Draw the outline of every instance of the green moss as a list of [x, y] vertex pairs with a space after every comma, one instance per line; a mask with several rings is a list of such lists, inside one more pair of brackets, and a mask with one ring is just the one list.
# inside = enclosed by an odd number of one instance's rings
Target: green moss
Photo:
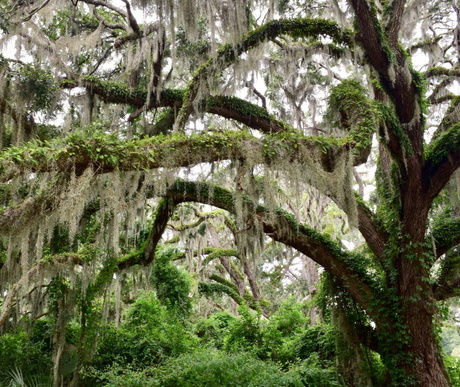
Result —
[[439, 249], [447, 247], [453, 246], [454, 242], [460, 238], [460, 219], [448, 219], [441, 224], [437, 225], [432, 232], [432, 236], [436, 244], [436, 248]]
[[183, 134], [176, 134], [168, 136], [161, 135], [141, 140], [126, 141], [118, 138], [115, 134], [108, 134], [104, 132], [95, 125], [87, 130], [73, 132], [64, 140], [55, 140], [51, 142], [36, 140], [30, 142], [21, 147], [10, 147], [2, 152], [0, 159], [0, 174], [5, 171], [8, 165], [18, 165], [36, 171], [54, 161], [58, 163], [72, 162], [78, 165], [94, 165], [111, 169], [125, 165], [132, 169], [144, 169], [164, 158], [178, 146], [187, 145], [188, 149], [205, 151], [210, 148], [218, 154], [228, 148], [237, 147], [242, 140], [249, 139], [256, 139], [247, 131], [231, 131], [220, 133], [214, 133], [203, 135], [199, 134], [190, 136]]
[[451, 126], [449, 130], [441, 135], [434, 141], [430, 145], [425, 152], [425, 166], [428, 166], [439, 163], [445, 159], [447, 159], [451, 154], [460, 150], [460, 123], [456, 123], [455, 125]]
[[229, 257], [231, 256], [238, 257], [239, 255], [237, 251], [233, 249], [213, 248], [207, 248], [203, 250], [203, 253], [207, 253], [209, 254], [205, 259], [203, 262], [203, 266], [207, 265], [212, 261], [217, 258], [224, 257]]
[[210, 296], [216, 293], [219, 294], [225, 294], [229, 295], [233, 299], [240, 305], [244, 303], [244, 299], [240, 297], [236, 291], [230, 287], [224, 284], [220, 283], [209, 283], [200, 281], [198, 285], [198, 289], [200, 293], [205, 295]]
[[379, 101], [375, 101], [375, 104], [378, 109], [378, 114], [380, 121], [384, 123], [398, 139], [401, 146], [404, 150], [407, 155], [412, 155], [413, 151], [409, 138], [394, 110], [383, 103]]
[[347, 130], [351, 139], [357, 143], [357, 148], [360, 149], [370, 147], [372, 140], [372, 135], [377, 129], [377, 123], [378, 111], [373, 101], [366, 96], [366, 92], [363, 86], [357, 80], [346, 80], [332, 89], [329, 99], [327, 115], [332, 125]]

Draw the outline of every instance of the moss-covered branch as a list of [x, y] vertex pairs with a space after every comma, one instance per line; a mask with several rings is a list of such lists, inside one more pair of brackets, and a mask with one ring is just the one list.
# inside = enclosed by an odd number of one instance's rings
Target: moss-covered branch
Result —
[[162, 198], [157, 205], [153, 218], [153, 222], [149, 236], [144, 245], [139, 250], [124, 258], [117, 263], [118, 270], [122, 270], [129, 267], [139, 264], [144, 265], [150, 264], [154, 259], [157, 246], [166, 228], [168, 222], [175, 209], [176, 203], [173, 199]]
[[[276, 211], [276, 216], [270, 215], [266, 209], [253, 203], [249, 198], [244, 197], [244, 203], [247, 213], [254, 213], [261, 222], [265, 233], [274, 239], [298, 250], [318, 263], [337, 278], [349, 291], [356, 300], [376, 319], [380, 318], [371, 305], [375, 297], [374, 292], [380, 292], [381, 286], [376, 279], [372, 279], [366, 272], [368, 264], [365, 257], [345, 251], [340, 245], [332, 241], [328, 235], [324, 235], [307, 226], [298, 224], [294, 216], [280, 210]], [[177, 181], [168, 191], [167, 196], [174, 198], [175, 202], [184, 201], [191, 201], [209, 204], [226, 210], [235, 213], [234, 195], [229, 191], [220, 187], [209, 187], [208, 185], [182, 181]]]
[[281, 165], [286, 162], [306, 164], [306, 160], [316, 153], [319, 159], [314, 162], [323, 165], [324, 171], [333, 170], [336, 159], [342, 154], [354, 151], [355, 143], [348, 138], [338, 140], [334, 137], [307, 137], [300, 134], [273, 134], [262, 139], [252, 136], [249, 132], [231, 131], [220, 133], [199, 134], [190, 136], [183, 134], [176, 134], [172, 136], [158, 136], [141, 140], [126, 141], [119, 139], [115, 136], [96, 131], [89, 134], [77, 131], [63, 140], [57, 140], [51, 143], [38, 141], [27, 143], [20, 147], [9, 147], [0, 154], [0, 183], [4, 183], [24, 173], [35, 173], [56, 171], [66, 173], [74, 169], [77, 176], [82, 174], [88, 167], [93, 166], [95, 175], [117, 170], [122, 171], [145, 170], [163, 167], [183, 167], [222, 160], [241, 160], [248, 159], [256, 163], [272, 164], [277, 163]]
[[219, 283], [211, 283], [200, 281], [198, 285], [198, 289], [200, 293], [209, 296], [215, 294], [215, 293], [220, 294], [226, 294], [232, 298], [238, 305], [244, 304], [244, 299], [238, 295], [238, 292], [233, 289], [225, 284]]
[[[121, 83], [109, 81], [105, 81], [93, 76], [79, 79], [67, 79], [60, 82], [60, 88], [69, 88], [84, 87], [88, 89], [91, 93], [99, 95], [106, 103], [117, 103], [130, 105], [139, 109], [143, 108], [150, 109], [162, 107], [173, 107], [178, 109], [182, 106], [185, 90], [179, 89], [163, 89], [158, 97], [155, 91], [150, 97], [150, 104], [145, 106], [148, 98], [147, 91], [142, 89], [131, 90], [129, 87]], [[203, 111], [241, 122], [251, 128], [267, 133], [283, 131], [288, 129], [287, 125], [269, 113], [266, 109], [239, 98], [227, 96], [210, 96], [201, 100], [200, 105]]]
[[357, 81], [353, 80], [345, 80], [337, 86], [332, 89], [329, 99], [328, 113], [333, 124], [337, 126], [341, 127], [349, 132], [351, 137], [357, 144], [355, 150], [357, 157], [361, 156], [367, 158], [371, 148], [373, 134], [378, 130], [378, 124], [379, 110], [372, 100], [366, 96], [364, 87]]
[[214, 259], [222, 257], [228, 257], [232, 256], [238, 258], [239, 256], [238, 252], [237, 251], [233, 249], [213, 248], [208, 250], [207, 249], [207, 253], [209, 250], [209, 253], [203, 262], [203, 267], [204, 267], [214, 260]]
[[426, 182], [429, 201], [431, 200], [438, 195], [438, 194], [448, 181], [453, 173], [460, 165], [460, 123], [457, 123], [448, 130], [437, 138], [427, 149], [425, 153], [425, 161], [423, 169], [423, 177]]
[[408, 50], [410, 53], [414, 54], [416, 50], [420, 49], [425, 50], [425, 49], [429, 49], [434, 45], [438, 44], [438, 42], [442, 39], [443, 35], [439, 35], [431, 39], [428, 39], [424, 41], [421, 41], [411, 46]]
[[455, 68], [456, 69], [447, 69], [439, 66], [437, 67], [433, 67], [429, 69], [423, 74], [425, 78], [429, 78], [438, 76], [459, 77], [460, 77], [460, 70]]
[[[254, 300], [254, 298], [247, 289], [245, 289], [242, 298], [238, 292], [238, 286], [230, 281], [216, 274], [212, 274], [210, 279], [216, 282], [220, 285], [222, 285], [218, 287], [223, 290], [224, 289], [220, 287], [223, 286], [230, 290], [224, 292], [229, 295], [240, 305], [243, 303], [247, 303], [249, 307], [255, 310], [259, 310], [261, 306], [267, 307], [271, 304], [267, 300], [263, 299], [259, 301]], [[209, 284], [212, 290], [212, 285], [218, 285], [216, 284]], [[268, 312], [266, 316], [268, 318]], [[235, 295], [237, 296], [235, 299]]]
[[449, 219], [437, 227], [435, 227], [431, 235], [435, 243], [436, 257], [439, 257], [448, 252], [452, 248], [460, 243], [460, 219]]
[[336, 23], [328, 20], [316, 18], [300, 18], [291, 20], [283, 19], [270, 21], [264, 25], [250, 32], [236, 45], [226, 44], [219, 49], [216, 57], [210, 59], [196, 71], [186, 91], [182, 108], [178, 118], [178, 127], [182, 128], [187, 120], [192, 110], [192, 106], [197, 96], [202, 84], [214, 74], [218, 73], [236, 61], [239, 56], [244, 53], [266, 41], [272, 40], [283, 34], [288, 35], [294, 38], [314, 38], [318, 39], [321, 35], [331, 37], [334, 43], [351, 47], [353, 46], [353, 35], [352, 31], [343, 29]]

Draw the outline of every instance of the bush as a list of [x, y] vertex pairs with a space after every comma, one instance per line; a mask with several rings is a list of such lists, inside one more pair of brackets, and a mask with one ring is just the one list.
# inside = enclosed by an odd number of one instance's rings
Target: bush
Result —
[[183, 319], [190, 315], [192, 307], [191, 300], [189, 296], [191, 284], [191, 279], [189, 274], [179, 269], [170, 262], [172, 256], [175, 252], [175, 250], [171, 249], [170, 250], [158, 251], [152, 271], [152, 280], [154, 284], [158, 298], [162, 304], [174, 309], [179, 318]]
[[452, 386], [460, 386], [460, 359], [452, 356], [446, 356], [444, 360], [445, 366], [452, 384]]
[[257, 350], [262, 343], [262, 337], [260, 315], [253, 315], [246, 305], [241, 305], [238, 309], [241, 318], [233, 320], [230, 326], [229, 333], [225, 340], [225, 347], [227, 351], [239, 351], [243, 349], [247, 351]]
[[310, 386], [319, 387], [330, 387], [339, 385], [335, 380], [335, 374], [333, 369], [322, 369], [315, 357], [293, 366], [290, 370], [284, 371], [272, 362], [263, 361], [246, 352], [231, 354], [214, 350], [206, 350], [183, 355], [176, 358], [171, 358], [159, 368], [151, 368], [141, 371], [115, 366], [98, 376], [106, 379], [105, 386], [110, 387], [202, 387], [279, 387], [283, 386], [290, 387]]
[[128, 314], [126, 322], [117, 330], [112, 324], [104, 329], [92, 363], [97, 369], [116, 363], [125, 366], [129, 364], [135, 369], [137, 369], [161, 363], [166, 357], [179, 355], [194, 347], [195, 341], [193, 337], [184, 327], [173, 312], [168, 311], [166, 307], [162, 305], [153, 292], [149, 292], [140, 297], [133, 305]]
[[314, 354], [318, 354], [318, 359], [324, 363], [333, 360], [336, 355], [336, 343], [334, 329], [331, 325], [316, 325], [314, 326], [308, 327], [301, 337], [297, 341], [295, 350], [296, 356], [300, 359], [307, 359]]
[[0, 337], [0, 357], [1, 365], [0, 370], [2, 371], [1, 378], [12, 376], [5, 373], [8, 371], [17, 370], [26, 377], [37, 375], [52, 369], [52, 363], [51, 354], [45, 350], [45, 344], [42, 342], [36, 342], [32, 343], [26, 332], [6, 333]]
[[154, 381], [153, 386], [171, 387], [220, 386], [265, 387], [274, 386], [303, 386], [299, 372], [282, 372], [274, 363], [261, 361], [248, 353], [228, 354], [217, 351], [204, 351], [186, 355], [172, 359], [159, 369]]

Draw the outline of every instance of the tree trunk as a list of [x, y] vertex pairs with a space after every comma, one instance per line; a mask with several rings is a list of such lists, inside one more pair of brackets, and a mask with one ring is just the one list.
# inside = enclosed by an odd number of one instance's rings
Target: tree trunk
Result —
[[[422, 311], [424, 302], [419, 302], [406, 316], [408, 325], [411, 332], [409, 345], [405, 349], [405, 358], [409, 361], [402, 365], [407, 375], [414, 375], [420, 387], [447, 387], [451, 385], [442, 358], [440, 350], [440, 346], [433, 334], [433, 330], [432, 315]], [[403, 385], [410, 385], [406, 383]]]
[[397, 286], [400, 300], [401, 320], [394, 325], [393, 338], [397, 337], [399, 341], [399, 348], [397, 343], [393, 346], [394, 358], [398, 360], [398, 368], [404, 371], [404, 379], [400, 385], [404, 386], [413, 385], [424, 387], [446, 387], [451, 385], [442, 359], [440, 345], [434, 334], [433, 320], [437, 311], [435, 306], [431, 288], [426, 280], [430, 276], [423, 264], [423, 257], [428, 253], [423, 248], [419, 248], [414, 251], [399, 258], [397, 266], [398, 270]]

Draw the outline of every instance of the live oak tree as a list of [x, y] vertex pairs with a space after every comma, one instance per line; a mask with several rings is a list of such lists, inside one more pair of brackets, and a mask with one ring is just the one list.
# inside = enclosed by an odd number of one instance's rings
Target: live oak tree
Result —
[[[56, 313], [56, 327], [65, 325], [66, 302], [73, 297], [80, 303], [82, 327], [90, 324], [92, 303], [118, 274], [153, 263], [166, 228], [201, 230], [206, 239], [194, 238], [185, 254], [168, 259], [187, 258], [198, 274], [209, 264], [210, 268], [197, 285], [202, 294], [225, 293], [237, 303], [246, 303], [270, 317], [270, 304], [264, 299], [250, 257], [262, 253], [269, 238], [312, 259], [327, 271], [336, 289], [349, 297], [361, 318], [347, 316], [359, 345], [380, 353], [393, 385], [448, 386], [450, 382], [444, 366], [437, 332], [441, 318], [440, 303], [456, 296], [460, 285], [459, 261], [460, 223], [457, 169], [460, 165], [459, 74], [459, 9], [455, 1], [279, 1], [204, 1], [160, 0], [111, 3], [103, 0], [1, 2], [0, 25], [5, 52], [1, 58], [0, 119], [0, 213], [2, 292], [1, 325], [8, 323], [23, 304], [36, 317], [43, 313], [44, 285], [51, 299], [47, 313]], [[358, 230], [365, 244], [351, 251], [322, 231], [320, 220], [298, 205], [308, 196], [308, 204], [323, 212], [327, 196], [345, 214], [350, 228]], [[370, 152], [378, 153], [374, 192], [369, 201], [364, 201], [362, 180], [353, 168], [368, 163]], [[55, 329], [56, 365], [62, 353], [63, 331]], [[210, 213], [191, 203], [206, 204], [224, 210]], [[82, 328], [82, 342], [90, 339]]]

